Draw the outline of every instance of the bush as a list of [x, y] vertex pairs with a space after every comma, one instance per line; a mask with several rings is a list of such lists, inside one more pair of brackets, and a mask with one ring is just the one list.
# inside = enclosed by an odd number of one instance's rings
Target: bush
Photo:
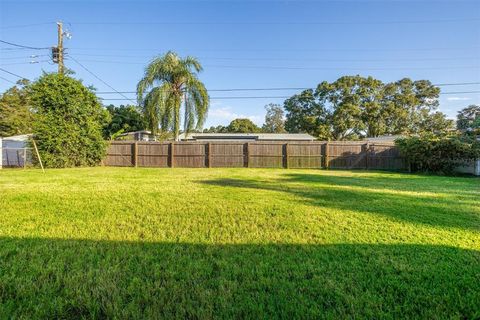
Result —
[[425, 138], [412, 137], [395, 140], [395, 144], [399, 147], [401, 153], [405, 158], [412, 172], [421, 172], [445, 174], [452, 174], [456, 166], [464, 165], [469, 161], [480, 157], [480, 148], [477, 142], [469, 142], [463, 141], [457, 138]]
[[68, 76], [56, 74], [44, 74], [39, 80], [32, 84], [31, 89], [32, 106], [34, 114], [33, 131], [42, 160], [47, 167], [58, 167], [91, 166], [98, 164], [105, 155], [106, 143], [102, 136], [102, 125], [107, 115], [94, 94], [79, 81]]

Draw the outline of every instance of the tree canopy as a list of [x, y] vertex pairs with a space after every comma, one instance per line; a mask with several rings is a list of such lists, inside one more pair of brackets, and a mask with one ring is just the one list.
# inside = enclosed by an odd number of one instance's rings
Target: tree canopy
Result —
[[32, 115], [30, 103], [29, 88], [29, 80], [20, 80], [17, 84], [0, 95], [0, 136], [10, 136], [22, 134], [27, 134], [31, 133], [32, 121]]
[[281, 105], [271, 103], [265, 106], [266, 111], [265, 122], [262, 127], [262, 131], [266, 133], [282, 133], [286, 132], [285, 128], [284, 111]]
[[31, 103], [34, 114], [33, 131], [42, 160], [46, 166], [51, 167], [91, 166], [99, 163], [105, 155], [106, 143], [102, 136], [102, 128], [109, 115], [99, 102], [95, 94], [79, 81], [66, 75], [52, 73], [43, 75], [31, 85]]
[[249, 119], [243, 118], [239, 118], [231, 121], [231, 122], [226, 128], [226, 132], [231, 133], [256, 133], [261, 132], [261, 129], [254, 123]]
[[111, 121], [103, 128], [104, 136], [105, 138], [110, 139], [114, 138], [117, 135], [125, 132], [138, 131], [143, 130], [147, 127], [143, 116], [136, 106], [130, 105], [121, 105], [117, 107], [113, 105], [106, 106], [106, 109], [110, 115]]
[[457, 129], [464, 131], [473, 129], [477, 126], [480, 121], [480, 105], [469, 105], [468, 107], [464, 108], [458, 112], [457, 117]]
[[197, 59], [189, 56], [182, 58], [175, 53], [170, 51], [164, 55], [156, 58], [146, 67], [144, 76], [137, 85], [137, 93], [139, 105], [141, 106], [147, 123], [147, 127], [151, 130], [153, 134], [157, 133], [159, 126], [163, 132], [170, 130], [174, 133], [175, 140], [177, 139], [180, 131], [181, 119], [181, 108], [183, 103], [184, 116], [183, 119], [184, 128], [183, 132], [187, 133], [194, 129], [201, 129], [206, 118], [209, 105], [209, 97], [206, 89], [203, 83], [198, 79], [197, 74], [202, 71], [202, 67]]
[[287, 112], [285, 128], [290, 132], [305, 132], [324, 139], [333, 139], [337, 140], [352, 139], [361, 136], [375, 137], [386, 134], [408, 134], [437, 133], [444, 132], [451, 128], [453, 123], [446, 118], [445, 114], [436, 111], [438, 104], [439, 89], [426, 80], [413, 81], [407, 78], [391, 83], [386, 84], [372, 77], [363, 77], [358, 76], [344, 76], [331, 83], [323, 82], [318, 85], [315, 91], [309, 89], [291, 97], [284, 102], [284, 107]]

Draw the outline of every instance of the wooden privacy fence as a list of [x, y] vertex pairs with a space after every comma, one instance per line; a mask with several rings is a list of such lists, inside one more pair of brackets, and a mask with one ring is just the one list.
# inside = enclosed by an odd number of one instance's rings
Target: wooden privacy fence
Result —
[[208, 142], [156, 142], [114, 141], [110, 143], [104, 165], [109, 166], [160, 167], [191, 167], [195, 168], [212, 167], [241, 167], [264, 168], [322, 168], [404, 170], [405, 164], [399, 153], [398, 149], [392, 144], [371, 144], [363, 142], [269, 142], [226, 142], [222, 141]]

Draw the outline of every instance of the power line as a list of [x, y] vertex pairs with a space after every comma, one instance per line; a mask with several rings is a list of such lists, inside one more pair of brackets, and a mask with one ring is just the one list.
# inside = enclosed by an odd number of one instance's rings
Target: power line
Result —
[[4, 43], [13, 46], [26, 49], [38, 50], [51, 49], [51, 47], [35, 47], [23, 45], [13, 43], [2, 40], [0, 40], [1, 43]]
[[[313, 89], [309, 87], [274, 87], [272, 88], [240, 88], [218, 89], [208, 89], [209, 92], [224, 92], [245, 91], [272, 91], [295, 90], [302, 90]], [[480, 85], [480, 82], [464, 82], [460, 83], [448, 83], [432, 84], [435, 86], [449, 86], [472, 85]], [[114, 94], [119, 93], [116, 91], [103, 91], [95, 93], [99, 94]], [[133, 94], [137, 92], [133, 91], [120, 91], [121, 93], [126, 94]]]
[[2, 66], [12, 65], [16, 65], [33, 64], [42, 63], [46, 62], [50, 62], [50, 60], [41, 60], [39, 61], [22, 62], [18, 62], [10, 63], [0, 64]]
[[[317, 53], [328, 52], [343, 52], [341, 51], [352, 52], [358, 51], [365, 52], [391, 51], [396, 52], [434, 51], [457, 50], [461, 51], [468, 50], [478, 50], [480, 46], [476, 46], [466, 47], [442, 47], [410, 48], [386, 48], [384, 47], [378, 48], [322, 48], [321, 50], [317, 49], [300, 48], [296, 49], [288, 48], [290, 49], [281, 48], [267, 49], [261, 50], [263, 49], [223, 49], [215, 48], [203, 50], [199, 50], [197, 51], [209, 52], [213, 51], [214, 52], [313, 52]], [[111, 51], [151, 51], [162, 52], [165, 50], [161, 48], [135, 48], [129, 47], [123, 48], [101, 47], [71, 47], [70, 50], [93, 50], [100, 51], [98, 50]]]
[[71, 22], [76, 25], [242, 25], [246, 24], [251, 25], [354, 25], [363, 24], [367, 25], [384, 24], [416, 24], [443, 23], [466, 22], [473, 22], [480, 21], [476, 16], [475, 18], [457, 19], [441, 19], [419, 20], [410, 20], [374, 21], [370, 20], [360, 21], [210, 21], [161, 21], [163, 22], [155, 21], [133, 21], [129, 22], [123, 21], [110, 21], [88, 22], [76, 21], [78, 22]]
[[93, 76], [100, 81], [105, 85], [117, 93], [121, 96], [130, 101], [136, 104], [136, 101], [133, 100], [125, 96], [125, 95], [118, 91], [103, 80], [95, 74], [82, 64], [74, 58], [71, 56], [69, 56], [70, 58], [85, 70]]
[[0, 71], [2, 71], [9, 74], [19, 78], [22, 79], [28, 79], [28, 78], [20, 76], [21, 75], [16, 74], [2, 68], [0, 68]]
[[440, 95], [445, 94], [467, 94], [480, 93], [480, 91], [465, 91], [461, 92], [448, 92], [440, 93]]
[[206, 65], [203, 67], [218, 68], [243, 69], [259, 69], [282, 70], [336, 70], [340, 69], [347, 70], [406, 70], [404, 69], [413, 70], [442, 70], [465, 69], [471, 69], [480, 68], [480, 66], [466, 66], [444, 67], [387, 67], [383, 68], [373, 67], [369, 68], [349, 67], [299, 67], [277, 66], [246, 66], [224, 65]]
[[45, 22], [41, 23], [37, 23], [21, 25], [3, 26], [0, 27], [0, 29], [8, 29], [19, 28], [23, 28], [35, 26], [45, 25], [49, 24], [53, 24], [56, 22]]
[[[281, 70], [336, 70], [340, 69], [347, 70], [403, 70], [407, 69], [410, 70], [438, 70], [471, 69], [480, 68], [480, 66], [466, 66], [444, 67], [313, 67], [302, 67], [292, 66], [294, 67], [286, 66], [249, 66], [227, 65], [204, 65], [204, 67], [209, 68], [216, 68], [239, 69], [258, 69]], [[134, 64], [145, 65], [145, 62], [128, 62], [105, 60], [81, 60], [84, 61], [105, 63], [124, 64]]]
[[0, 76], [0, 80], [1, 79], [7, 82], [14, 84], [16, 84], [16, 83], [10, 80]]
[[[225, 96], [227, 97], [210, 97], [211, 100], [228, 99], [286, 99], [292, 97], [290, 96], [229, 96], [231, 97]], [[440, 95], [449, 94], [469, 94], [480, 93], [480, 91], [461, 91], [457, 92], [448, 92], [440, 93]], [[126, 99], [108, 98], [100, 98], [100, 99], [108, 101], [119, 100], [124, 100]]]
[[3, 60], [9, 60], [26, 59], [33, 59], [41, 57], [47, 57], [50, 55], [46, 55], [47, 54], [43, 55], [33, 55], [27, 56], [9, 57], [0, 57], [0, 61]]
[[[480, 57], [462, 58], [433, 58], [411, 59], [320, 59], [322, 58], [314, 59], [295, 59], [267, 58], [263, 59], [259, 58], [252, 59], [234, 58], [211, 58], [199, 57], [199, 59], [204, 60], [213, 60], [236, 61], [283, 61], [302, 62], [309, 61], [332, 62], [376, 62], [380, 61], [387, 62], [410, 61], [414, 62], [417, 61], [445, 61], [449, 60], [454, 61], [480, 60]], [[87, 62], [105, 63], [124, 64], [133, 64], [144, 65], [148, 62], [126, 61], [104, 60], [92, 59], [81, 60]], [[263, 67], [261, 66], [252, 66], [254, 67], [244, 66], [248, 68], [252, 68]], [[231, 68], [235, 68], [238, 66], [226, 66]], [[112, 57], [116, 57], [113, 54]], [[242, 65], [237, 67], [243, 67]], [[279, 68], [278, 66], [273, 68]], [[80, 54], [76, 54], [77, 56]], [[151, 57], [147, 59], [151, 59]]]
[[[308, 61], [316, 61], [339, 62], [365, 62], [388, 61], [396, 62], [399, 61], [447, 61], [451, 60], [455, 61], [464, 60], [480, 60], [480, 56], [470, 57], [461, 57], [431, 58], [402, 58], [386, 59], [382, 58], [374, 59], [354, 59], [320, 58], [301, 58], [296, 59], [292, 58], [271, 58], [273, 57], [265, 58], [243, 58], [221, 57], [199, 56], [199, 60], [214, 60], [237, 61]], [[76, 53], [75, 56], [100, 57], [132, 58], [141, 58], [152, 59], [156, 55], [127, 55], [105, 54]], [[110, 60], [84, 60], [82, 61], [101, 62], [113, 62]], [[130, 63], [131, 61], [120, 61], [117, 63]], [[137, 62], [143, 64], [146, 62]]]

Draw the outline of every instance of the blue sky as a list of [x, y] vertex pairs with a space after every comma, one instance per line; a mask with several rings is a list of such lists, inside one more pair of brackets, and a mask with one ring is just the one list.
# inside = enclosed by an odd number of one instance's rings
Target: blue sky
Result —
[[[314, 87], [323, 80], [332, 81], [343, 75], [371, 75], [385, 82], [394, 81], [404, 77], [430, 80], [434, 83], [480, 82], [480, 1], [210, 1], [62, 1], [8, 1], [0, 0], [0, 39], [35, 47], [48, 47], [56, 44], [56, 21], [61, 20], [73, 39], [65, 41], [67, 55], [76, 59], [117, 91], [134, 91], [144, 67], [152, 57], [173, 50], [182, 55], [197, 56], [206, 69], [199, 75], [209, 89], [296, 87]], [[212, 99], [207, 125], [227, 124], [235, 117], [249, 117], [260, 125], [264, 119], [264, 104], [284, 102], [282, 98], [244, 99], [223, 99], [229, 96], [290, 96], [300, 90], [281, 90], [277, 91], [225, 92], [210, 91]], [[57, 66], [48, 63], [48, 50], [11, 50], [11, 46], [0, 44], [0, 68], [34, 80], [43, 71], [55, 71]], [[467, 105], [480, 102], [480, 93], [441, 95], [440, 110], [453, 118], [458, 110]], [[93, 85], [100, 91], [113, 91], [70, 59], [65, 64], [76, 72], [76, 76]], [[480, 91], [480, 85], [442, 87], [443, 92]], [[0, 70], [0, 92], [12, 85], [3, 79], [15, 81], [15, 77]], [[103, 98], [122, 99], [118, 94], [101, 94]], [[130, 101], [112, 100], [104, 103], [122, 104]], [[29, 55], [40, 55], [36, 59]], [[124, 94], [133, 98], [135, 94]], [[32, 60], [41, 63], [30, 64]]]

